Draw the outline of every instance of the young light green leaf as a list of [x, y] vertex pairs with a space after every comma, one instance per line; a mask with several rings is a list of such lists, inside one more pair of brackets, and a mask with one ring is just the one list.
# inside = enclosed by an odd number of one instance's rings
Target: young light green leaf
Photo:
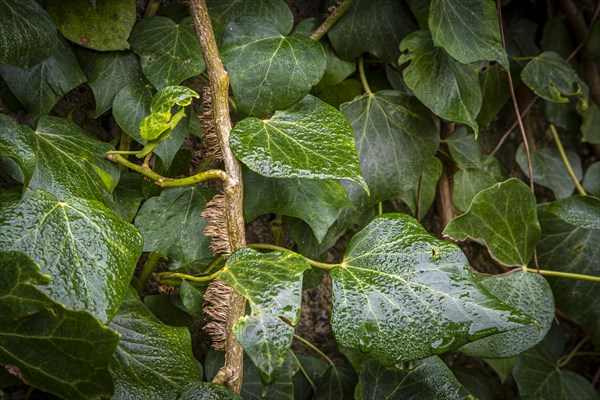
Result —
[[138, 298], [134, 290], [130, 289], [118, 313], [108, 326], [121, 334], [121, 338], [111, 364], [111, 369], [115, 384], [115, 394], [113, 399], [131, 399], [133, 394], [138, 398], [151, 398], [174, 399], [179, 390], [191, 382], [202, 380], [192, 350], [191, 335], [186, 327], [175, 327], [166, 325], [159, 321]]
[[[190, 105], [193, 98], [199, 98], [199, 95], [195, 91], [184, 86], [168, 86], [160, 90], [153, 98], [150, 108], [151, 113], [140, 121], [140, 136], [144, 139], [150, 142], [166, 139], [181, 120], [185, 116], [183, 107]], [[177, 105], [181, 107], [173, 116], [172, 112], [172, 108]]]
[[360, 169], [358, 155], [356, 151], [352, 127], [342, 113], [311, 95], [307, 95], [302, 101], [285, 110], [276, 112], [270, 119], [247, 118], [239, 122], [231, 132], [230, 145], [235, 156], [252, 170], [266, 177], [281, 178], [336, 179], [349, 179], [368, 190]]
[[497, 61], [505, 70], [509, 70], [508, 56], [502, 46], [496, 6], [493, 1], [485, 0], [432, 0], [429, 13], [429, 27], [431, 31], [434, 45], [443, 48], [454, 58], [464, 64], [482, 60]]
[[338, 343], [342, 346], [360, 350], [368, 356], [386, 365], [392, 365], [402, 361], [415, 360], [446, 352], [478, 339], [535, 324], [530, 317], [492, 297], [476, 279], [464, 255], [456, 245], [432, 237], [410, 216], [402, 214], [384, 214], [374, 220], [351, 239], [341, 264], [330, 271], [333, 283], [333, 308], [331, 322]]
[[493, 185], [506, 179], [499, 162], [494, 156], [485, 155], [480, 158], [480, 166], [468, 168], [461, 168], [453, 175], [452, 196], [452, 202], [460, 211], [467, 211], [474, 197], [483, 190], [489, 188]]
[[153, 85], [159, 90], [172, 85], [177, 85], [187, 78], [199, 75], [205, 70], [205, 65], [195, 29], [191, 17], [186, 18], [177, 24], [169, 18], [160, 16], [143, 19], [136, 24], [129, 39], [133, 51], [140, 56], [141, 63], [144, 74]]
[[144, 247], [142, 251], [157, 252], [169, 258], [172, 268], [182, 267], [196, 260], [207, 264], [213, 257], [209, 245], [211, 240], [203, 234], [207, 221], [200, 216], [206, 205], [217, 192], [211, 189], [188, 187], [179, 188], [169, 188], [162, 191], [159, 197], [153, 197], [147, 200], [141, 208], [135, 220], [135, 224], [144, 237]]
[[110, 360], [119, 340], [118, 334], [104, 326], [87, 312], [67, 310], [63, 305], [52, 300], [35, 285], [46, 285], [50, 280], [49, 276], [40, 274], [40, 266], [22, 253], [2, 251], [0, 255], [0, 301], [2, 305], [0, 312], [0, 363], [13, 365], [19, 368], [24, 382], [46, 392], [50, 392], [64, 399], [75, 400], [100, 396], [110, 397], [113, 392], [113, 384], [108, 369]]
[[221, 385], [210, 382], [194, 382], [183, 387], [177, 396], [177, 400], [242, 400], [241, 396], [229, 389]]
[[537, 95], [546, 100], [561, 103], [568, 103], [571, 97], [577, 97], [582, 110], [588, 108], [588, 100], [589, 90], [587, 85], [581, 79], [570, 65], [558, 53], [547, 51], [532, 59], [525, 67], [521, 73], [521, 80]]
[[104, 158], [104, 153], [112, 149], [109, 144], [92, 139], [75, 124], [65, 119], [54, 117], [42, 117], [35, 131], [24, 125], [20, 125], [5, 115], [0, 115], [0, 142], [5, 149], [4, 153], [16, 158], [23, 169], [25, 180], [23, 184], [33, 189], [43, 189], [52, 193], [62, 200], [67, 200], [73, 197], [81, 197], [102, 202], [107, 204], [111, 192], [118, 182], [120, 172], [118, 167]]
[[434, 46], [429, 31], [417, 31], [404, 39], [400, 44], [400, 50], [409, 52], [401, 56], [398, 62], [400, 64], [410, 61], [409, 65], [403, 71], [405, 82], [419, 100], [438, 116], [451, 121], [468, 124], [477, 135], [478, 126], [475, 120], [480, 110], [482, 102], [482, 96], [477, 69], [470, 65], [465, 65], [455, 60], [442, 49]]
[[302, 100], [320, 80], [325, 70], [326, 64], [325, 53], [319, 43], [301, 35], [282, 36], [271, 22], [253, 17], [242, 17], [228, 25], [223, 40], [221, 55], [230, 76], [231, 84], [236, 101], [238, 111], [242, 117], [250, 116], [262, 117], [276, 110], [288, 107]]
[[466, 213], [452, 220], [446, 227], [443, 234], [458, 240], [464, 240], [468, 238], [483, 240], [492, 255], [497, 261], [509, 266], [520, 265], [526, 265], [531, 259], [536, 245], [540, 236], [540, 228], [537, 218], [535, 197], [524, 183], [514, 177], [504, 182], [495, 185], [478, 193], [473, 199], [469, 209]]
[[365, 52], [368, 52], [391, 63], [395, 64], [400, 54], [398, 44], [405, 36], [417, 28], [417, 24], [408, 7], [402, 2], [390, 0], [354, 0], [346, 12], [327, 34], [337, 54], [347, 60], [353, 60]]
[[12, 67], [7, 65], [0, 65], [0, 74], [14, 95], [33, 115], [35, 119], [48, 114], [57, 102], [68, 92], [86, 81], [86, 78], [82, 71], [70, 46], [64, 39], [59, 39], [51, 56], [38, 64], [29, 68]]
[[433, 157], [424, 170], [420, 179], [420, 184], [418, 183], [409, 190], [401, 192], [398, 197], [400, 199], [408, 206], [414, 216], [418, 215], [416, 210], [420, 210], [420, 217], [423, 218], [431, 206], [435, 198], [437, 187], [437, 183], [442, 173], [442, 163], [437, 157]]
[[101, 51], [125, 50], [129, 48], [128, 38], [136, 19], [136, 6], [134, 0], [103, 0], [94, 7], [88, 2], [76, 0], [47, 0], [46, 9], [58, 28], [65, 38], [81, 46]]
[[343, 208], [352, 206], [342, 185], [334, 180], [294, 179], [281, 179], [267, 178], [248, 170], [244, 172], [244, 217], [248, 222], [263, 214], [270, 212], [302, 219], [310, 225], [318, 241], [322, 241], [330, 226], [335, 222]]
[[379, 202], [396, 198], [404, 191], [416, 186], [421, 175], [437, 150], [439, 143], [439, 134], [428, 111], [413, 97], [393, 91], [381, 91], [374, 94], [362, 96], [348, 103], [343, 104], [340, 108], [352, 125], [362, 172], [371, 193], [367, 197], [362, 190], [351, 192], [351, 200], [362, 209]]
[[600, 197], [600, 160], [591, 164], [586, 171], [583, 179], [582, 184], [587, 193], [593, 196]]
[[0, 0], [0, 64], [6, 64], [19, 67], [27, 67], [35, 65], [51, 56], [57, 45], [56, 29], [51, 19], [37, 2], [33, 0]]
[[106, 322], [116, 313], [129, 284], [142, 249], [142, 237], [134, 227], [115, 215], [99, 202], [76, 198], [60, 201], [51, 194], [41, 190], [27, 192], [23, 200], [4, 202], [0, 207], [0, 243], [3, 249], [23, 252], [41, 266], [42, 273], [52, 275], [54, 279], [41, 289], [53, 300], [57, 301], [72, 309], [87, 311], [101, 321]]

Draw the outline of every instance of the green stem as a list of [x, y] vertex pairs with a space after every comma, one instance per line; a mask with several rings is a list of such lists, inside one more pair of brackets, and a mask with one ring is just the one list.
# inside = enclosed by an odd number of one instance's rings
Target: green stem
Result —
[[364, 67], [364, 62], [362, 54], [359, 58], [358, 63], [360, 79], [362, 84], [365, 91], [368, 95], [372, 95], [373, 94], [368, 84], [368, 82], [366, 78]]
[[165, 272], [157, 274], [157, 280], [162, 283], [165, 280], [177, 278], [183, 280], [198, 282], [207, 282], [212, 280], [218, 276], [223, 270], [223, 268], [209, 275], [201, 276], [194, 276], [181, 273]]
[[589, 338], [589, 336], [586, 336], [578, 343], [577, 344], [570, 353], [562, 357], [557, 360], [556, 364], [558, 368], [562, 368], [568, 364], [575, 354], [585, 343]]
[[[247, 244], [246, 247], [254, 249], [260, 249], [278, 251], [291, 251], [283, 247], [278, 246], [269, 244]], [[312, 266], [323, 269], [329, 270], [334, 268], [340, 266], [340, 264], [332, 264], [319, 262], [308, 258], [304, 256], [301, 256]]]
[[545, 276], [552, 276], [559, 277], [597, 282], [600, 283], [600, 277], [593, 276], [580, 274], [570, 273], [555, 271], [531, 269], [525, 266], [521, 266], [522, 270], [528, 272], [538, 273]]
[[550, 123], [550, 127], [558, 149], [562, 159], [566, 167], [569, 174], [577, 189], [580, 194], [585, 196], [587, 194], [577, 178], [567, 157], [556, 129], [554, 125]]
[[351, 4], [353, 0], [342, 0], [334, 9], [333, 11], [317, 29], [313, 33], [310, 38], [316, 41], [319, 41], [335, 24], [343, 15], [347, 10]]
[[383, 213], [383, 206], [382, 202], [379, 202], [378, 205], [378, 215], [382, 215]]
[[313, 393], [317, 394], [317, 388], [315, 384], [310, 377], [298, 359], [296, 355], [297, 354], [292, 353], [294, 356], [298, 364], [300, 370], [309, 383], [313, 391]]
[[203, 272], [206, 273], [208, 273], [218, 265], [226, 259], [223, 257], [225, 256], [221, 255], [214, 260], [205, 268]]
[[148, 257], [142, 271], [140, 276], [140, 280], [142, 288], [144, 288], [151, 274], [155, 267], [158, 262], [162, 257], [159, 253], [152, 252]]
[[335, 366], [335, 364], [330, 358], [314, 345], [307, 340], [298, 335], [294, 334], [294, 337], [309, 347], [317, 353], [328, 362], [331, 366]]

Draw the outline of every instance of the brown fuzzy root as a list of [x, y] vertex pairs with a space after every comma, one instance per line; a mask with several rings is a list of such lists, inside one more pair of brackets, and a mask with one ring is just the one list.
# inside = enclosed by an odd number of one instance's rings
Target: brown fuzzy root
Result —
[[231, 255], [231, 246], [227, 232], [227, 223], [225, 213], [225, 195], [219, 194], [210, 200], [201, 214], [201, 216], [207, 220], [207, 224], [204, 231], [205, 235], [212, 238], [210, 246], [214, 254], [222, 254], [226, 256]]
[[212, 98], [209, 85], [205, 85], [202, 90], [202, 95], [201, 112], [198, 116], [202, 127], [204, 136], [202, 142], [202, 150], [205, 158], [211, 158], [215, 161], [222, 161], [223, 159], [222, 153], [214, 124], [214, 119], [211, 100]]
[[204, 297], [204, 302], [203, 311], [206, 315], [208, 320], [203, 329], [212, 338], [212, 347], [217, 350], [224, 350], [227, 337], [227, 324], [229, 309], [229, 303], [233, 289], [228, 285], [221, 281], [216, 280], [211, 282], [206, 291]]

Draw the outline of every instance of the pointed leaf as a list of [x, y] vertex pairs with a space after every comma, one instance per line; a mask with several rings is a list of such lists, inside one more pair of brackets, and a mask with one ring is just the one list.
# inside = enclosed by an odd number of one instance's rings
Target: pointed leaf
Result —
[[194, 382], [185, 386], [179, 393], [176, 400], [241, 400], [242, 398], [238, 394], [223, 386], [212, 382]]
[[586, 171], [583, 179], [582, 184], [585, 190], [591, 195], [598, 197], [600, 197], [600, 160], [591, 164]]
[[342, 400], [353, 398], [354, 390], [358, 380], [355, 370], [351, 367], [339, 365], [332, 365], [328, 367], [323, 376], [319, 381], [317, 386], [317, 390], [315, 394], [315, 398], [325, 400], [333, 400], [337, 399]]
[[429, 15], [429, 27], [431, 29], [434, 46], [442, 47], [454, 58], [464, 64], [483, 60], [496, 61], [508, 71], [509, 67], [507, 55], [502, 45], [495, 2], [487, 0], [432, 0]]
[[[43, 189], [49, 191], [62, 200], [67, 200], [73, 197], [81, 197], [106, 203], [109, 195], [119, 180], [119, 167], [104, 158], [104, 153], [112, 149], [109, 144], [92, 139], [75, 124], [64, 119], [55, 117], [45, 117], [41, 118], [35, 131], [24, 125], [19, 125], [7, 116], [0, 115], [0, 141], [22, 164], [26, 165], [24, 173], [26, 177], [33, 171], [32, 179], [23, 183], [33, 189]], [[35, 165], [32, 171], [31, 165]]]
[[22, 200], [5, 202], [0, 206], [0, 243], [3, 249], [19, 251], [25, 253], [41, 266], [42, 273], [52, 275], [54, 279], [41, 289], [51, 298], [74, 310], [86, 310], [101, 321], [106, 322], [116, 313], [129, 284], [142, 249], [142, 237], [134, 227], [115, 215], [99, 202], [75, 198], [60, 202], [51, 194], [40, 190], [26, 193]]
[[435, 199], [438, 181], [442, 173], [442, 163], [437, 157], [433, 157], [424, 170], [421, 179], [420, 184], [418, 183], [409, 190], [401, 192], [398, 197], [408, 206], [414, 216], [416, 216], [419, 211], [421, 219], [426, 215], [433, 202]]
[[499, 162], [494, 156], [484, 155], [479, 160], [480, 166], [465, 168], [461, 168], [453, 175], [452, 196], [452, 202], [460, 211], [467, 211], [474, 197], [480, 192], [491, 187], [493, 185], [506, 179]]
[[64, 37], [81, 46], [101, 51], [125, 50], [129, 48], [128, 38], [136, 19], [136, 8], [134, 0], [104, 0], [98, 3], [96, 8], [88, 2], [76, 0], [48, 0], [45, 8]]
[[133, 51], [140, 56], [142, 68], [146, 77], [159, 90], [165, 87], [179, 84], [185, 79], [199, 75], [205, 70], [205, 65], [195, 29], [191, 17], [186, 18], [177, 24], [169, 18], [160, 16], [143, 19], [136, 24], [129, 39]]
[[419, 100], [438, 116], [451, 121], [467, 124], [477, 133], [478, 126], [475, 120], [480, 110], [482, 102], [482, 96], [477, 69], [472, 66], [462, 64], [451, 57], [441, 48], [435, 47], [428, 31], [418, 31], [406, 37], [400, 44], [400, 48], [403, 52], [408, 50], [408, 54], [402, 55], [397, 63], [401, 64], [410, 61], [410, 65], [404, 69], [403, 73], [406, 85], [410, 88]]
[[510, 98], [510, 93], [507, 73], [497, 64], [489, 67], [480, 73], [479, 79], [482, 92], [482, 103], [481, 108], [477, 116], [476, 121], [480, 127], [485, 126], [495, 118]]
[[468, 130], [464, 127], [458, 127], [447, 140], [448, 149], [452, 158], [460, 169], [474, 168], [478, 168], [482, 166], [481, 151], [479, 143], [473, 135], [469, 134]]
[[495, 185], [478, 193], [474, 198], [468, 211], [450, 222], [442, 233], [457, 240], [465, 240], [469, 238], [483, 240], [493, 257], [498, 261], [508, 266], [525, 265], [531, 260], [536, 245], [540, 236], [540, 227], [537, 220], [536, 203], [535, 197], [524, 183], [514, 177], [506, 181]]
[[411, 216], [400, 214], [382, 214], [352, 238], [346, 250], [342, 264], [330, 271], [333, 282], [333, 308], [331, 320], [337, 342], [342, 346], [358, 349], [387, 366], [401, 361], [414, 360], [446, 352], [477, 339], [534, 324], [531, 318], [503, 303], [488, 293], [476, 279], [464, 255], [457, 246], [430, 236]]
[[39, 4], [33, 0], [0, 0], [0, 64], [5, 64], [22, 67], [33, 66], [51, 56], [57, 44], [56, 28], [50, 18]]
[[286, 108], [303, 99], [320, 80], [324, 73], [326, 64], [325, 53], [319, 43], [301, 35], [282, 36], [274, 25], [268, 21], [252, 17], [242, 17], [228, 25], [223, 40], [221, 55], [229, 75], [238, 110], [242, 117], [249, 116], [262, 117], [278, 109]]
[[343, 114], [311, 95], [307, 95], [302, 101], [285, 110], [276, 112], [270, 119], [246, 118], [236, 125], [231, 134], [230, 145], [235, 156], [252, 170], [264, 176], [276, 178], [347, 179], [354, 181], [367, 190], [367, 186], [361, 174], [352, 128]]
[[437, 150], [439, 142], [439, 134], [427, 109], [414, 98], [394, 91], [383, 91], [370, 95], [362, 96], [342, 105], [340, 109], [349, 120], [353, 128], [362, 171], [371, 193], [370, 197], [365, 196], [364, 192], [351, 193], [351, 200], [361, 208], [398, 197], [402, 192], [416, 186], [421, 175]]
[[138, 298], [135, 291], [130, 289], [118, 313], [108, 326], [121, 334], [121, 339], [111, 364], [111, 369], [115, 383], [115, 394], [113, 399], [131, 399], [133, 394], [135, 398], [150, 398], [175, 399], [179, 390], [187, 384], [201, 379], [195, 359], [192, 353], [192, 347], [190, 333], [186, 327], [173, 327], [164, 324], [157, 319]]

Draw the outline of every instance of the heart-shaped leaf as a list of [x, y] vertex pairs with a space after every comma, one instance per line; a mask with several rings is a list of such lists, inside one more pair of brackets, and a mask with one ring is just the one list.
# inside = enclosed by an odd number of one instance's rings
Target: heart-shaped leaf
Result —
[[51, 56], [57, 45], [56, 29], [51, 19], [37, 2], [33, 0], [0, 0], [0, 64], [6, 64], [21, 67], [26, 67], [35, 65]]
[[481, 338], [535, 324], [531, 318], [501, 302], [481, 286], [469, 266], [466, 258], [457, 246], [433, 237], [410, 216], [402, 214], [384, 214], [374, 220], [351, 239], [341, 264], [330, 271], [333, 284], [333, 308], [331, 322], [338, 343], [342, 346], [360, 350], [367, 356], [387, 365], [392, 365], [402, 361], [414, 360], [445, 352]]
[[129, 284], [142, 249], [142, 237], [134, 227], [115, 215], [99, 202], [76, 198], [60, 201], [51, 194], [40, 190], [27, 193], [22, 200], [3, 202], [0, 208], [0, 243], [3, 249], [23, 252], [41, 266], [41, 272], [55, 277], [52, 281], [41, 289], [51, 298], [74, 310], [86, 310], [101, 321], [106, 322], [116, 313]]
[[478, 193], [474, 198], [468, 211], [464, 214], [452, 220], [446, 227], [443, 234], [458, 240], [466, 240], [466, 238], [479, 239], [484, 241], [492, 256], [498, 261], [508, 266], [525, 265], [531, 260], [536, 245], [540, 236], [540, 227], [537, 220], [536, 203], [535, 197], [523, 182], [514, 177], [506, 181], [495, 185]]
[[452, 201], [456, 208], [462, 211], [467, 211], [474, 197], [480, 192], [506, 179], [499, 162], [494, 156], [484, 155], [479, 158], [479, 166], [467, 168], [461, 168], [453, 175], [452, 196]]
[[239, 122], [231, 132], [230, 145], [235, 156], [252, 170], [266, 177], [281, 178], [337, 179], [350, 179], [367, 190], [367, 186], [361, 173], [358, 157], [355, 147], [353, 130], [347, 119], [338, 110], [308, 94], [302, 101], [285, 110], [276, 112], [270, 119], [247, 118]]
[[403, 71], [405, 82], [419, 100], [438, 116], [451, 121], [467, 124], [477, 134], [478, 126], [475, 120], [480, 110], [482, 102], [482, 96], [477, 69], [470, 65], [461, 64], [446, 53], [444, 48], [434, 47], [429, 31], [417, 31], [404, 39], [400, 44], [400, 50], [409, 52], [401, 56], [398, 62], [400, 64], [410, 61], [409, 65]]
[[505, 70], [509, 69], [508, 57], [502, 45], [495, 2], [487, 0], [432, 0], [429, 13], [429, 26], [431, 30], [434, 46], [442, 47], [454, 58], [464, 64], [482, 60], [497, 61]]
[[35, 131], [27, 126], [18, 124], [8, 117], [0, 114], [0, 141], [10, 155], [19, 160], [24, 167], [25, 185], [33, 189], [43, 189], [52, 193], [62, 200], [67, 200], [73, 197], [81, 197], [106, 203], [110, 193], [118, 182], [120, 172], [118, 167], [104, 158], [104, 153], [113, 149], [109, 144], [92, 139], [73, 123], [65, 119], [53, 117], [42, 117]]
[[113, 384], [107, 367], [119, 340], [119, 335], [106, 327], [86, 312], [69, 310], [40, 291], [36, 285], [46, 285], [50, 280], [50, 276], [40, 274], [40, 267], [24, 254], [15, 252], [0, 252], [0, 301], [2, 305], [0, 312], [0, 363], [13, 365], [19, 368], [24, 382], [46, 392], [50, 392], [64, 399], [76, 400], [101, 396], [110, 397], [113, 391]]
[[192, 346], [190, 334], [186, 327], [175, 327], [166, 325], [159, 321], [138, 298], [135, 291], [130, 289], [117, 314], [108, 326], [120, 333], [121, 338], [111, 364], [111, 369], [115, 384], [115, 394], [113, 399], [131, 399], [132, 393], [137, 398], [154, 398], [175, 399], [177, 392], [188, 383], [201, 380], [201, 375], [192, 352]]
[[127, 41], [136, 19], [136, 5], [134, 0], [105, 0], [98, 2], [97, 8], [88, 2], [76, 0], [49, 0], [45, 3], [47, 11], [64, 37], [81, 46], [101, 51], [125, 50], [130, 48]]
[[168, 86], [177, 85], [187, 78], [199, 75], [205, 70], [205, 65], [195, 29], [191, 17], [186, 18], [177, 24], [169, 18], [160, 16], [143, 19], [136, 24], [129, 39], [133, 51], [140, 56], [142, 68], [146, 77], [159, 90]]
[[286, 108], [303, 99], [320, 80], [323, 75], [326, 65], [325, 54], [320, 44], [303, 35], [282, 36], [274, 25], [269, 21], [251, 17], [242, 17], [228, 25], [223, 39], [221, 55], [229, 73], [238, 111], [242, 117], [249, 116], [262, 117], [278, 109]]

